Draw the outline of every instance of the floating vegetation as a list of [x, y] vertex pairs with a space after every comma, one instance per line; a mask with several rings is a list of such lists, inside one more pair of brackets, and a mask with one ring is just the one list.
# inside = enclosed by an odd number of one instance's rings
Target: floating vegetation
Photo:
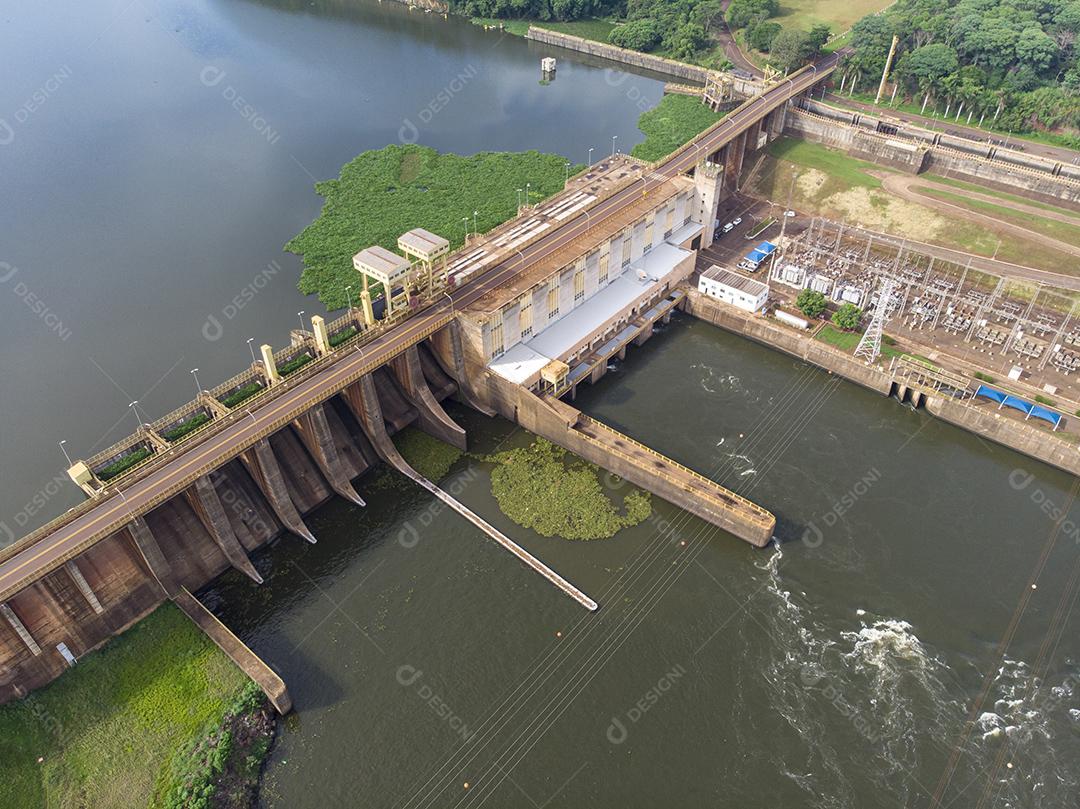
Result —
[[491, 474], [492, 492], [504, 514], [516, 523], [547, 537], [558, 536], [566, 539], [585, 540], [609, 538], [623, 528], [639, 524], [651, 515], [651, 494], [635, 488], [622, 499], [622, 514], [600, 484], [599, 467], [585, 461], [542, 438], [537, 438], [531, 445], [486, 456], [481, 459], [497, 465]]
[[400, 453], [411, 466], [421, 475], [433, 482], [437, 482], [446, 476], [453, 465], [463, 454], [459, 449], [429, 435], [416, 427], [408, 427], [395, 436], [395, 443]]

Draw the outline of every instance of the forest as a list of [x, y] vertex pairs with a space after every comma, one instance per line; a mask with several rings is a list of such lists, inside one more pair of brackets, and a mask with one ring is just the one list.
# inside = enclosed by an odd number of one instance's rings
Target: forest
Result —
[[844, 80], [868, 91], [878, 86], [893, 34], [900, 40], [892, 75], [899, 91], [925, 109], [931, 104], [947, 118], [991, 124], [997, 129], [1019, 132], [1052, 131], [1068, 134], [1076, 143], [1080, 120], [1080, 66], [1076, 42], [1080, 27], [1080, 0], [900, 0], [882, 13], [865, 17], [856, 23], [849, 42], [854, 51], [846, 61]]

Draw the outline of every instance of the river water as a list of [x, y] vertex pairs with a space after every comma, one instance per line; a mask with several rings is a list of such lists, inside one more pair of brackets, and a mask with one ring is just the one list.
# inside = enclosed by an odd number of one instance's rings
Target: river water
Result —
[[19, 382], [0, 385], [0, 455], [7, 470], [0, 488], [0, 545], [6, 544], [80, 500], [56, 442], [65, 439], [72, 457], [88, 457], [133, 431], [138, 422], [128, 406], [135, 399], [144, 418], [153, 419], [190, 399], [196, 389], [191, 368], [207, 388], [243, 369], [251, 360], [246, 338], [281, 346], [300, 319], [324, 310], [295, 289], [301, 263], [281, 247], [317, 215], [322, 201], [312, 188], [361, 151], [407, 141], [468, 155], [481, 150], [542, 150], [582, 162], [610, 150], [614, 134], [626, 150], [642, 139], [636, 118], [662, 96], [662, 81], [563, 58], [555, 81], [540, 85], [539, 52], [519, 38], [386, 2], [251, 2], [247, 0], [64, 0], [6, 8], [0, 21], [0, 173], [5, 191], [0, 220], [0, 365]]
[[[357, 481], [366, 509], [335, 500], [310, 517], [316, 546], [286, 536], [256, 556], [264, 586], [228, 574], [201, 596], [287, 680], [298, 710], [284, 724], [264, 779], [265, 806], [925, 807], [943, 783], [944, 806], [1072, 807], [1080, 790], [1080, 651], [1067, 597], [1080, 546], [1071, 523], [1054, 537], [1050, 514], [1069, 505], [1070, 477], [707, 325], [680, 316], [576, 402], [582, 409], [767, 506], [778, 515], [777, 544], [759, 551], [655, 499], [653, 519], [606, 540], [583, 543], [535, 536], [504, 519], [490, 493], [489, 468], [472, 458], [459, 461], [442, 485], [594, 597], [602, 607], [592, 616], [394, 472], [375, 472]], [[319, 207], [300, 162], [318, 177], [329, 176], [355, 152], [396, 140], [398, 128], [472, 62], [486, 66], [423, 133], [422, 142], [449, 149], [536, 147], [572, 155], [615, 134], [631, 143], [637, 111], [626, 85], [658, 95], [660, 85], [640, 77], [618, 86], [601, 69], [564, 62], [552, 86], [537, 85], [537, 55], [523, 43], [389, 5], [343, 4], [307, 13], [247, 3], [117, 5], [105, 10], [19, 11], [18, 27], [74, 44], [118, 14], [89, 61], [103, 73], [78, 72], [83, 61], [17, 41], [15, 64], [71, 64], [71, 77], [18, 129], [3, 170], [25, 205], [2, 208], [10, 262], [71, 325], [71, 339], [59, 340], [1, 294], [4, 362], [34, 394], [4, 386], [6, 467], [31, 465], [59, 424], [74, 438], [120, 417], [131, 397], [173, 405], [184, 395], [188, 366], [229, 371], [226, 347], [243, 362], [245, 334], [284, 338], [298, 307], [314, 308], [293, 290], [298, 267], [277, 251]], [[211, 346], [200, 335], [205, 318], [273, 260], [282, 264], [268, 291], [225, 324], [225, 337]], [[281, 139], [269, 144], [200, 76], [212, 64], [271, 120]], [[526, 444], [531, 438], [507, 423], [457, 409], [475, 453]], [[184, 360], [148, 397], [141, 394], [176, 356]], [[19, 99], [44, 78], [22, 72]], [[998, 645], [1030, 595], [1007, 649]], [[95, 358], [126, 392], [117, 391], [86, 358]], [[26, 502], [16, 478], [3, 496]], [[1049, 546], [1035, 591], [1029, 578]]]

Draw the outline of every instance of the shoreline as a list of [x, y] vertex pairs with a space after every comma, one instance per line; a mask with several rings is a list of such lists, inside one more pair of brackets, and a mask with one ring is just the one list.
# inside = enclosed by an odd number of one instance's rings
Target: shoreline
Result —
[[910, 393], [912, 402], [917, 408], [921, 403], [931, 415], [977, 436], [1068, 473], [1080, 476], [1080, 453], [1077, 446], [1067, 442], [1046, 431], [1000, 415], [995, 411], [981, 409], [936, 392], [918, 390], [893, 377], [879, 365], [870, 366], [806, 334], [800, 334], [789, 328], [709, 299], [694, 289], [688, 289], [685, 313], [731, 333], [800, 360], [885, 396], [893, 396], [894, 389], [901, 402]]

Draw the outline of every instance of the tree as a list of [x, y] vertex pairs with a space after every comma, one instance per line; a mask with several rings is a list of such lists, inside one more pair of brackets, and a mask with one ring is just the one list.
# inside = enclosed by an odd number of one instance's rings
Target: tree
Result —
[[727, 11], [727, 21], [732, 30], [736, 30], [747, 27], [751, 22], [759, 22], [776, 15], [779, 11], [779, 0], [733, 0]]
[[812, 48], [808, 32], [794, 29], [783, 29], [772, 39], [770, 51], [770, 62], [783, 71], [789, 72], [803, 65], [812, 56]]
[[816, 318], [826, 309], [826, 299], [823, 293], [808, 289], [803, 289], [798, 295], [796, 299], [796, 306], [805, 315], [810, 318]]
[[820, 54], [827, 43], [831, 35], [831, 27], [827, 24], [819, 24], [812, 26], [808, 33], [809, 45], [811, 49], [811, 55], [815, 57]]
[[659, 29], [655, 21], [649, 18], [645, 18], [629, 22], [612, 30], [609, 36], [609, 41], [617, 46], [635, 50], [648, 51], [655, 47], [661, 40]]
[[765, 53], [769, 52], [773, 41], [781, 29], [781, 24], [769, 21], [754, 22], [747, 27], [744, 34], [747, 45], [751, 48]]
[[680, 27], [669, 39], [666, 44], [674, 58], [679, 59], [689, 60], [708, 42], [708, 34], [700, 24], [689, 22]]
[[863, 314], [861, 309], [853, 304], [849, 303], [843, 303], [832, 316], [832, 323], [837, 327], [845, 331], [853, 331], [858, 328]]

